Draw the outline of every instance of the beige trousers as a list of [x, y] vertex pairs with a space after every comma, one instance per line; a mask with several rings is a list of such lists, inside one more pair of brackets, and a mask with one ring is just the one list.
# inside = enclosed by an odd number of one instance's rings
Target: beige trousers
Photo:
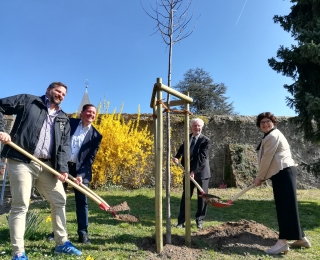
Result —
[[[63, 187], [63, 183], [54, 175], [41, 167], [38, 163], [32, 161], [28, 164], [9, 159], [8, 160], [8, 165], [11, 194], [12, 198], [11, 209], [9, 217], [9, 221], [10, 237], [14, 255], [18, 253], [25, 252], [24, 245], [24, 236], [26, 224], [26, 214], [28, 210], [30, 199], [31, 191], [33, 184], [44, 197], [49, 201], [51, 210], [52, 225], [55, 241], [57, 245], [61, 245], [67, 241], [66, 222], [65, 206], [66, 204], [66, 195]], [[50, 162], [47, 165], [51, 167]]]

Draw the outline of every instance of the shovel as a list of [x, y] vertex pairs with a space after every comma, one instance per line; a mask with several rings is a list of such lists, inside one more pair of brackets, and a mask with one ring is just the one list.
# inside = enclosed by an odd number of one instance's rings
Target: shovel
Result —
[[[116, 211], [121, 211], [130, 210], [130, 208], [127, 204], [126, 202], [121, 203], [120, 205], [114, 206], [113, 207], [109, 206], [107, 202], [100, 197], [100, 196], [95, 193], [85, 185], [82, 183], [80, 183], [79, 186], [91, 194], [103, 203], [110, 209], [107, 210], [111, 211], [111, 213], [115, 218], [116, 216], [115, 210]], [[74, 183], [76, 180], [76, 178], [75, 178], [71, 175], [68, 173], [68, 179], [71, 179]], [[121, 208], [120, 210], [118, 209], [118, 210], [115, 208]]]
[[[199, 190], [201, 194], [200, 196], [207, 200], [208, 199], [220, 199], [220, 197], [214, 195], [208, 194], [206, 194], [200, 185], [190, 176], [190, 179], [195, 185]], [[174, 164], [184, 170], [183, 166], [181, 164], [177, 163]], [[207, 204], [212, 204], [211, 202]]]
[[248, 191], [254, 187], [255, 187], [255, 184], [251, 184], [251, 185], [244, 189], [236, 195], [230, 199], [227, 203], [222, 202], [218, 202], [215, 204], [215, 208], [216, 207], [222, 208], [232, 206], [234, 201], [235, 201], [241, 196]]
[[[71, 186], [87, 196], [97, 204], [98, 204], [101, 209], [106, 211], [110, 211], [111, 207], [100, 197], [95, 193], [89, 189], [89, 188], [82, 184], [79, 185], [68, 179], [64, 180], [66, 182], [71, 185]], [[56, 171], [35, 157], [24, 150], [23, 149], [12, 142], [9, 142], [8, 145], [9, 145], [32, 160], [36, 162], [44, 168], [53, 174], [60, 177], [60, 173]], [[113, 211], [110, 213], [115, 217], [118, 215]], [[71, 179], [75, 180], [75, 178], [69, 174], [68, 175]]]
[[207, 198], [211, 198], [220, 199], [220, 197], [214, 195], [208, 194], [206, 194], [200, 185], [190, 176], [190, 180], [194, 183], [199, 190], [201, 194], [200, 196], [206, 199]]
[[206, 200], [206, 203], [211, 205], [215, 207], [219, 207], [220, 204], [219, 199], [220, 201], [220, 197], [214, 195], [208, 194], [206, 194], [200, 185], [190, 176], [190, 180], [193, 182], [200, 192], [202, 194], [199, 196]]

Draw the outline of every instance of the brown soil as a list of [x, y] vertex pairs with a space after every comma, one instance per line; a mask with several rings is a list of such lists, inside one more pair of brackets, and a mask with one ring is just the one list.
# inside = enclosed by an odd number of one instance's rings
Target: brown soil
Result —
[[120, 204], [115, 206], [111, 206], [109, 210], [109, 211], [113, 212], [117, 212], [122, 211], [130, 210], [130, 208], [125, 200], [124, 202], [123, 202]]
[[[116, 214], [114, 219], [125, 222], [130, 222], [134, 223], [139, 222], [139, 218], [133, 215], [127, 214]], [[115, 206], [110, 207], [109, 211], [111, 212], [115, 212], [124, 211], [130, 210], [130, 208], [127, 203], [126, 201], [125, 201], [120, 204]]]
[[198, 259], [205, 259], [206, 257], [205, 249], [201, 249], [197, 248], [197, 244], [202, 244], [209, 248], [213, 248], [217, 251], [226, 252], [237, 249], [245, 253], [260, 252], [274, 245], [278, 237], [278, 234], [261, 224], [254, 221], [241, 220], [237, 222], [226, 222], [219, 226], [212, 226], [192, 233], [191, 238], [191, 247], [186, 247], [184, 237], [173, 235], [172, 238], [172, 243], [164, 245], [162, 252], [159, 254], [155, 253], [156, 249], [155, 240], [151, 241], [147, 239], [142, 243], [141, 248], [146, 251], [151, 251], [148, 260], [161, 259], [173, 259], [177, 260]]
[[115, 217], [115, 219], [126, 222], [131, 222], [136, 223], [134, 222], [139, 222], [139, 218], [133, 215], [127, 214], [117, 214]]

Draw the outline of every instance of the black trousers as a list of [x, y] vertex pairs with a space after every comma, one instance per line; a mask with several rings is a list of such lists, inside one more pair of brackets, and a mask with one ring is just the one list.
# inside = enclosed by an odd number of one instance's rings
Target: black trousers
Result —
[[[202, 224], [203, 221], [206, 215], [207, 208], [207, 204], [203, 198], [198, 196], [202, 194], [201, 193], [196, 187], [194, 183], [190, 181], [190, 197], [192, 197], [194, 189], [195, 188], [197, 189], [197, 193], [198, 197], [197, 202], [197, 211], [195, 216], [196, 220], [196, 223]], [[185, 221], [185, 179], [183, 179], [183, 191], [181, 200], [180, 205], [180, 211], [178, 217], [178, 224], [183, 224]], [[201, 180], [196, 180], [200, 186], [201, 186], [205, 193], [208, 193], [209, 182], [209, 178]]]
[[295, 240], [299, 240], [305, 236], [301, 228], [300, 224], [296, 191], [296, 183], [297, 171], [296, 167], [292, 166], [293, 167], [288, 167], [280, 171], [275, 175], [271, 177], [273, 189], [275, 203], [277, 215], [279, 230], [279, 239]]

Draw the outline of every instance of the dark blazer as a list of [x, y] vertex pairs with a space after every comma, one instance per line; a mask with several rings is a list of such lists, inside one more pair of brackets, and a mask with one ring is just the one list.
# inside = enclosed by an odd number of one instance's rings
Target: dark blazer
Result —
[[[91, 125], [90, 129], [86, 135], [79, 152], [76, 163], [76, 176], [72, 177], [81, 176], [83, 179], [83, 183], [89, 183], [92, 179], [92, 171], [91, 167], [94, 161], [95, 157], [100, 145], [102, 139], [102, 135]], [[75, 132], [79, 124], [80, 119], [70, 118], [70, 124], [71, 130], [70, 135], [72, 136]]]
[[[206, 179], [211, 177], [209, 162], [209, 154], [211, 145], [210, 140], [210, 139], [202, 134], [200, 134], [194, 147], [193, 152], [190, 156], [190, 172], [194, 171], [194, 178], [195, 180]], [[182, 157], [182, 159], [181, 163], [184, 167], [184, 144], [182, 144], [179, 148], [175, 158], [179, 158]], [[190, 137], [190, 139], [192, 135], [191, 133]]]

